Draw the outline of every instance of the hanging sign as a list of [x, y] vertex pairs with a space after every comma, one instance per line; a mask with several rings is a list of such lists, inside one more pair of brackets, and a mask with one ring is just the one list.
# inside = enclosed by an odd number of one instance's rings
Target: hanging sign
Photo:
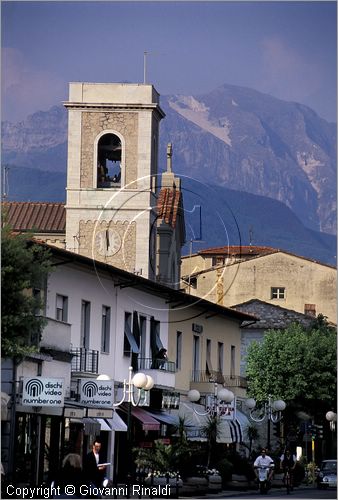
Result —
[[64, 379], [60, 378], [49, 378], [36, 376], [38, 377], [24, 378], [23, 381], [22, 405], [33, 406], [49, 406], [58, 407], [64, 405]]
[[113, 404], [113, 381], [102, 381], [95, 379], [87, 379], [81, 380], [80, 395], [80, 402], [86, 406], [107, 407], [111, 408]]

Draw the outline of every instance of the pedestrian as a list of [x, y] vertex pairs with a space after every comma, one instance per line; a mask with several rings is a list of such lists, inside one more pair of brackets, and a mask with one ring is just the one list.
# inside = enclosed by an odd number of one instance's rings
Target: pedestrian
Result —
[[87, 496], [86, 482], [83, 475], [80, 455], [74, 453], [70, 453], [63, 459], [62, 466], [60, 473], [55, 481], [53, 481], [51, 486], [54, 488], [53, 493], [53, 498], [72, 499], [77, 499], [86, 498]]
[[87, 480], [91, 482], [95, 487], [100, 488], [104, 479], [106, 467], [106, 465], [99, 465], [107, 462], [102, 458], [101, 449], [101, 442], [97, 437], [92, 445], [92, 451], [87, 454], [84, 461], [84, 473]]

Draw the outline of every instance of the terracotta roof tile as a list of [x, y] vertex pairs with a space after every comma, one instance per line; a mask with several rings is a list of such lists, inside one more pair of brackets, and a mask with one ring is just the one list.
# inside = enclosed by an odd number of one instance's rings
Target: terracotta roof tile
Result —
[[271, 253], [275, 253], [279, 251], [278, 249], [270, 247], [262, 246], [224, 246], [222, 247], [214, 247], [206, 249], [200, 250], [197, 254], [206, 255], [213, 255], [217, 254], [222, 255], [242, 255], [240, 256], [249, 255], [255, 256], [258, 255], [263, 255]]
[[162, 188], [159, 194], [157, 205], [158, 218], [164, 220], [168, 224], [175, 228], [178, 219], [178, 215], [180, 214], [182, 200], [180, 191], [172, 188]]
[[8, 221], [15, 231], [24, 231], [33, 229], [40, 232], [51, 232], [64, 233], [65, 231], [66, 222], [65, 205], [60, 203], [27, 202], [4, 202], [2, 205], [3, 210], [8, 214]]

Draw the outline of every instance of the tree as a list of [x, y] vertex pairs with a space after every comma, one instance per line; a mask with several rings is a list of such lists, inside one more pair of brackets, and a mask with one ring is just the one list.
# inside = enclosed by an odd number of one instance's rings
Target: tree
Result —
[[216, 447], [217, 439], [220, 434], [220, 417], [216, 415], [212, 416], [209, 416], [205, 424], [201, 429], [202, 433], [207, 439], [208, 445], [207, 466], [209, 469], [212, 459], [212, 455]]
[[310, 408], [314, 413], [320, 400], [323, 412], [323, 405], [334, 407], [336, 396], [336, 332], [334, 328], [330, 327], [325, 318], [320, 315], [313, 323], [310, 328], [305, 328], [299, 324], [293, 324], [284, 330], [272, 330], [268, 332], [261, 343], [253, 342], [248, 350], [247, 363], [248, 395], [259, 401], [266, 400], [269, 394], [276, 399], [283, 399], [287, 402], [294, 401], [301, 403], [303, 408]]
[[1, 248], [2, 266], [1, 270], [2, 308], [2, 336], [1, 341], [2, 357], [6, 357], [19, 359], [32, 352], [37, 350], [37, 344], [34, 339], [38, 341], [45, 323], [45, 319], [36, 313], [42, 306], [42, 301], [39, 294], [34, 294], [34, 290], [42, 289], [51, 268], [49, 252], [42, 246], [33, 242], [30, 234], [14, 234], [9, 225], [5, 223], [2, 229], [1, 242]]

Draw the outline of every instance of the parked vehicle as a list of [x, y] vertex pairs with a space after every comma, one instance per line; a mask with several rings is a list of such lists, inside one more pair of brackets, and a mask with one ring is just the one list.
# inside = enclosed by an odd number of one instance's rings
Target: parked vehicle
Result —
[[267, 493], [271, 486], [269, 479], [269, 474], [271, 469], [273, 469], [273, 464], [265, 466], [261, 465], [256, 467], [258, 471], [258, 477], [260, 493], [263, 494], [267, 494]]
[[316, 480], [318, 489], [322, 488], [337, 487], [337, 460], [324, 460], [321, 464]]

